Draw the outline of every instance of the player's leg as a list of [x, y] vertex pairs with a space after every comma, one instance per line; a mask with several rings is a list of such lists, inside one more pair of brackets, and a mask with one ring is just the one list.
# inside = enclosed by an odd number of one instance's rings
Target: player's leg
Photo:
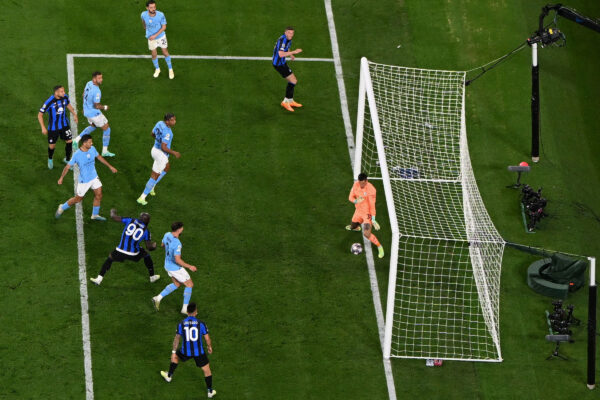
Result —
[[216, 395], [216, 391], [213, 389], [212, 382], [212, 375], [206, 354], [205, 354], [197, 358], [196, 364], [201, 368], [204, 374], [205, 378], [206, 387], [207, 387], [208, 398], [211, 398]]
[[378, 250], [378, 257], [383, 259], [384, 255], [384, 251], [382, 246], [376, 237], [372, 232], [372, 225], [367, 222], [362, 225], [363, 231], [363, 235], [375, 245], [377, 246]]
[[294, 89], [298, 82], [296, 77], [294, 73], [291, 73], [286, 79], [288, 83], [287, 82], [286, 93], [286, 99], [289, 105], [293, 107], [302, 107], [302, 104], [295, 102], [293, 98], [294, 96]]
[[169, 276], [171, 276], [172, 282], [172, 283], [166, 286], [161, 293], [151, 299], [157, 311], [159, 310], [160, 301], [165, 297], [174, 291], [181, 285], [179, 281], [172, 276], [172, 272], [170, 270], [169, 272]]
[[167, 162], [165, 169], [161, 172], [155, 180], [156, 180], [156, 182], [153, 188], [150, 192], [149, 194], [152, 196], [155, 196], [156, 194], [154, 190], [154, 188], [166, 174], [170, 169], [170, 163]]
[[[171, 58], [169, 53], [167, 47], [161, 47], [162, 51], [169, 70], [169, 79], [174, 79], [174, 72], [172, 66]], [[165, 40], [166, 42], [166, 37]]]
[[110, 138], [111, 130], [109, 125], [107, 121], [101, 128], [103, 131], [103, 140], [102, 156], [105, 157], [113, 157], [116, 155], [113, 153], [109, 152], [108, 147], [110, 142]]
[[91, 122], [89, 122], [89, 118], [88, 121], [90, 124], [76, 137], [73, 140], [77, 146], [80, 139], [83, 135], [90, 134], [96, 129], [96, 126]]
[[71, 128], [67, 127], [60, 131], [60, 138], [65, 141], [65, 158], [63, 159], [63, 163], [67, 164], [70, 159], [71, 159], [72, 151], [72, 137]]
[[93, 191], [94, 195], [93, 204], [93, 208], [91, 218], [92, 220], [103, 221], [107, 219], [99, 215], [101, 201], [103, 196], [102, 191], [102, 185], [97, 177], [93, 182], [91, 187]]
[[[160, 372], [162, 377], [168, 382], [171, 382], [172, 378], [172, 376], [174, 373], [178, 365], [180, 352], [178, 350], [177, 352], [172, 354], [169, 368], [169, 372], [163, 371]], [[182, 353], [181, 356], [183, 356]], [[185, 359], [182, 360], [185, 361]]]
[[[60, 217], [63, 213], [65, 211], [70, 208], [74, 205], [82, 201], [84, 192], [81, 196], [77, 194], [77, 195], [67, 200], [65, 203], [59, 204], [57, 211], [55, 213], [55, 218], [60, 218]], [[78, 188], [80, 184], [78, 184]]]
[[148, 271], [149, 275], [149, 279], [151, 283], [157, 281], [160, 277], [160, 275], [155, 275], [154, 266], [153, 261], [149, 253], [144, 249], [140, 247], [140, 252], [131, 259], [137, 263], [140, 259], [143, 259], [145, 265]]
[[104, 278], [105, 274], [109, 271], [111, 267], [113, 262], [122, 262], [126, 259], [126, 255], [120, 252], [115, 249], [110, 253], [105, 261], [102, 266], [98, 276], [95, 278], [89, 278], [95, 285], [100, 285]]
[[361, 230], [361, 225], [364, 221], [364, 217], [361, 213], [356, 210], [355, 209], [351, 222], [351, 224], [346, 226], [346, 230], [358, 231], [359, 233]]
[[143, 192], [137, 200], [138, 203], [142, 205], [146, 205], [147, 203], [146, 199], [147, 195], [153, 192], [154, 187], [159, 179], [160, 175], [166, 168], [168, 164], [168, 157], [160, 150], [152, 146], [151, 155], [154, 161], [151, 172], [151, 176], [147, 183]]
[[154, 171], [155, 170], [151, 171], [151, 176], [149, 180], [148, 180], [146, 184], [143, 192], [139, 197], [136, 202], [142, 205], [146, 205], [147, 203], [146, 198], [148, 194], [149, 194], [153, 191], [154, 187], [155, 186], [160, 175], [160, 174], [156, 172]]
[[[185, 287], [184, 292], [183, 304], [181, 312], [187, 315], [187, 307], [191, 298], [192, 290], [193, 286], [193, 282], [190, 277], [189, 279], [189, 273], [188, 275], [188, 279], [185, 281], [183, 283]], [[186, 273], [187, 275], [187, 271], [184, 270]]]
[[149, 41], [149, 47], [151, 51], [152, 62], [154, 66], [155, 70], [153, 76], [155, 78], [157, 78], [161, 72], [160, 69], [157, 56], [156, 43], [155, 39], [154, 41]]
[[58, 133], [54, 131], [48, 131], [47, 139], [48, 141], [48, 150], [47, 148], [48, 155], [48, 159], [47, 166], [48, 164], [48, 169], [53, 169], [53, 155], [55, 151], [56, 142], [58, 138]]

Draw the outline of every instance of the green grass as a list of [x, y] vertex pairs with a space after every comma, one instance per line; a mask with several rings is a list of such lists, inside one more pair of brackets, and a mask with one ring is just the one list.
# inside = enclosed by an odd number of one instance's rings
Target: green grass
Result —
[[[350, 256], [348, 250], [359, 234], [342, 230], [353, 210], [346, 199], [352, 180], [333, 65], [329, 63], [293, 63], [299, 82], [296, 98], [306, 106], [292, 115], [279, 107], [285, 84], [267, 62], [174, 60], [176, 80], [153, 79], [150, 60], [75, 59], [77, 102], [92, 70], [104, 71], [103, 100], [112, 107], [106, 114], [113, 129], [111, 147], [119, 173], [113, 176], [102, 164], [97, 167], [104, 186], [103, 215], [113, 206], [127, 216], [143, 210], [135, 202], [150, 174], [150, 130], [167, 110], [178, 114], [173, 147], [182, 153], [146, 208], [152, 214], [151, 231], [158, 240], [174, 219], [185, 221], [183, 259], [198, 266], [193, 295], [212, 334], [215, 351], [210, 360], [220, 398], [387, 398], [378, 334], [364, 258]], [[0, 60], [2, 97], [0, 198], [4, 209], [0, 307], [0, 358], [6, 362], [0, 380], [0, 398], [85, 398], [75, 223], [73, 209], [56, 222], [52, 212], [70, 193], [70, 185], [56, 186], [60, 171], [45, 169], [45, 143], [35, 119], [38, 107], [56, 83], [67, 84], [66, 53], [147, 54], [139, 17], [143, 2], [125, 1], [116, 6], [85, 1], [36, 2], [28, 0], [6, 2], [1, 24], [5, 56]], [[569, 40], [566, 49], [541, 49], [542, 159], [523, 180], [545, 190], [551, 216], [542, 222], [536, 234], [526, 234], [521, 223], [517, 192], [504, 188], [515, 180], [505, 167], [529, 158], [529, 50], [523, 51], [467, 88], [467, 132], [474, 171], [486, 206], [505, 240], [582, 254], [599, 255], [600, 171], [597, 112], [599, 105], [597, 34], [566, 20], [559, 21]], [[351, 114], [355, 118], [360, 56], [379, 62], [417, 67], [466, 70], [486, 63], [518, 45], [535, 29], [541, 4], [514, 0], [504, 2], [387, 0], [376, 2], [336, 0], [333, 5]], [[398, 398], [591, 398], [594, 394], [585, 389], [585, 327], [575, 330], [575, 343], [563, 346], [570, 362], [544, 361], [553, 346], [544, 341], [547, 299], [533, 293], [525, 284], [525, 270], [533, 258], [507, 249], [503, 265], [500, 313], [503, 364], [447, 362], [442, 368], [426, 368], [421, 360], [392, 360]], [[198, 397], [204, 389], [200, 371], [191, 365], [181, 366], [170, 386], [161, 381], [158, 370], [167, 368], [172, 336], [180, 316], [181, 290], [164, 299], [160, 314], [154, 312], [148, 300], [166, 285], [160, 250], [153, 257], [163, 279], [149, 285], [143, 264], [115, 264], [100, 287], [88, 287], [95, 398]], [[288, 3], [228, 1], [180, 2], [163, 0], [157, 5], [167, 15], [170, 50], [174, 54], [269, 56], [276, 37], [289, 22], [298, 28], [294, 45], [303, 48], [305, 57], [332, 57], [323, 2], [315, 0]], [[86, 260], [90, 277], [96, 274], [121, 233], [119, 224], [90, 222], [91, 196], [84, 200]], [[567, 4], [592, 17], [600, 16], [600, 5], [594, 1], [575, 0]], [[381, 294], [385, 301], [389, 258], [376, 262]], [[583, 291], [571, 297], [578, 318], [586, 319], [586, 296]], [[383, 191], [379, 185], [378, 222], [386, 221]], [[382, 223], [381, 243], [389, 243], [388, 223]], [[64, 151], [60, 143], [55, 158], [61, 159]], [[92, 136], [100, 147], [100, 132]]]

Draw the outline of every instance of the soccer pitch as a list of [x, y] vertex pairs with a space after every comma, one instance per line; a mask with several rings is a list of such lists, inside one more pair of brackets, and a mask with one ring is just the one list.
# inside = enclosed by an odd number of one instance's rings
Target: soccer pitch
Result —
[[[388, 366], [382, 362], [374, 283], [384, 301], [387, 291], [388, 255], [370, 270], [364, 258], [350, 255], [350, 244], [362, 241], [359, 234], [343, 230], [354, 209], [346, 200], [352, 181], [348, 144], [348, 121], [354, 129], [360, 56], [384, 63], [439, 69], [471, 69], [510, 51], [536, 28], [540, 5], [518, 0], [485, 4], [469, 1], [332, 1], [343, 76], [336, 65], [325, 1], [309, 0], [286, 3], [209, 0], [201, 3], [164, 0], [156, 3], [168, 18], [169, 49], [173, 55], [205, 55], [201, 58], [173, 58], [176, 79], [169, 81], [161, 58], [162, 75], [154, 81], [148, 58], [72, 57], [72, 76], [66, 68], [67, 54], [148, 55], [138, 14], [145, 9], [141, 0], [113, 7], [89, 1], [59, 1], [48, 4], [28, 0], [6, 4], [3, 32], [8, 56], [0, 61], [4, 75], [1, 160], [6, 161], [0, 184], [4, 212], [0, 308], [0, 356], [6, 364], [0, 379], [0, 398], [86, 398], [86, 383], [79, 256], [75, 213], [71, 209], [58, 221], [52, 217], [57, 204], [71, 195], [71, 185], [56, 186], [61, 166], [49, 171], [45, 165], [45, 144], [34, 115], [55, 84], [75, 85], [80, 131], [87, 125], [81, 113], [81, 91], [95, 69], [104, 72], [103, 99], [112, 108], [106, 113], [112, 129], [111, 150], [118, 155], [110, 162], [120, 171], [115, 175], [96, 165], [104, 187], [101, 215], [116, 207], [122, 216], [151, 212], [150, 230], [157, 241], [175, 219], [184, 221], [183, 258], [198, 267], [192, 299], [198, 303], [215, 345], [211, 361], [217, 398], [328, 399], [390, 398], [395, 390], [399, 398], [591, 398], [595, 393], [585, 389], [585, 327], [577, 328], [575, 343], [563, 346], [569, 362], [543, 361], [553, 347], [542, 338], [546, 331], [544, 313], [551, 302], [526, 288], [524, 271], [532, 258], [508, 251], [503, 262], [500, 322], [504, 362], [497, 365], [449, 362], [440, 368], [426, 368], [422, 360], [392, 360]], [[563, 20], [559, 27], [568, 34], [567, 48], [541, 50], [542, 108], [542, 159], [525, 180], [549, 196], [549, 217], [534, 236], [525, 233], [520, 221], [517, 193], [503, 187], [515, 178], [505, 171], [506, 166], [529, 158], [529, 54], [527, 49], [467, 88], [467, 132], [475, 175], [487, 208], [504, 239], [543, 247], [599, 256], [600, 170], [597, 114], [599, 93], [597, 34]], [[157, 372], [167, 368], [175, 327], [181, 319], [181, 289], [166, 298], [157, 314], [149, 301], [167, 284], [161, 249], [152, 254], [160, 281], [150, 285], [142, 263], [115, 264], [100, 287], [87, 284], [120, 237], [120, 224], [90, 222], [91, 200], [89, 193], [82, 203], [85, 265], [91, 359], [87, 398], [194, 398], [206, 395], [201, 371], [189, 362], [179, 367], [172, 383], [166, 384]], [[181, 153], [145, 208], [134, 203], [150, 174], [150, 130], [166, 111], [178, 115], [173, 148]], [[291, 63], [299, 81], [295, 97], [305, 106], [292, 114], [279, 107], [285, 83], [269, 64], [273, 44], [288, 23], [297, 27], [293, 47], [305, 49], [299, 57], [315, 60]], [[378, 236], [388, 251], [389, 233], [382, 187], [378, 185], [378, 220], [384, 225]], [[580, 0], [565, 4], [591, 16], [600, 16], [598, 2]], [[587, 314], [584, 291], [572, 295], [578, 319]], [[64, 148], [59, 141], [54, 160], [63, 158]], [[101, 136], [98, 130], [92, 134], [98, 148]], [[340, 96], [340, 82], [345, 86], [347, 97]], [[347, 99], [349, 116], [342, 115]]]

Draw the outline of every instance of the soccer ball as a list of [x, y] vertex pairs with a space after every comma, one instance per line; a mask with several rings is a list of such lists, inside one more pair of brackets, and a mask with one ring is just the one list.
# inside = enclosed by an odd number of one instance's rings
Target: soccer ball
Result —
[[351, 253], [358, 255], [362, 253], [363, 249], [361, 244], [359, 243], [354, 243], [351, 247]]

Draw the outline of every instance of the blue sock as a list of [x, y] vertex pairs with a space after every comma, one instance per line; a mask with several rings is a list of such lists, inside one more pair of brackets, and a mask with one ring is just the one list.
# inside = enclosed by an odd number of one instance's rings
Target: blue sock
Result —
[[99, 214], [100, 206], [93, 206], [92, 216], [93, 215], [97, 215]]
[[70, 208], [70, 205], [69, 207], [68, 202], [65, 202], [65, 203], [61, 205], [62, 210], [64, 211]]
[[152, 59], [152, 61], [154, 65], [155, 69], [159, 69], [159, 67], [158, 58], [154, 59]]
[[189, 304], [190, 298], [191, 300], [192, 288], [190, 287], [186, 287], [184, 291], [184, 298], [183, 303], [185, 304]]
[[164, 58], [166, 59], [165, 60], [169, 69], [172, 69], [171, 58], [172, 57], [168, 56]]
[[96, 128], [95, 126], [91, 125], [90, 125], [84, 129], [79, 136], [81, 137], [82, 136], [87, 134], [91, 134]]
[[110, 127], [104, 131], [103, 134], [103, 146], [106, 147], [109, 145], [110, 139], [110, 131], [111, 131]]
[[156, 184], [165, 176], [167, 172], [163, 171], [156, 180], [155, 184]]
[[173, 283], [169, 284], [171, 285], [166, 286], [160, 294], [161, 297], [165, 297], [177, 289], [177, 286]]
[[150, 178], [147, 183], [143, 192], [144, 195], [148, 195], [152, 190], [154, 186], [155, 186], [157, 181], [152, 178]]

